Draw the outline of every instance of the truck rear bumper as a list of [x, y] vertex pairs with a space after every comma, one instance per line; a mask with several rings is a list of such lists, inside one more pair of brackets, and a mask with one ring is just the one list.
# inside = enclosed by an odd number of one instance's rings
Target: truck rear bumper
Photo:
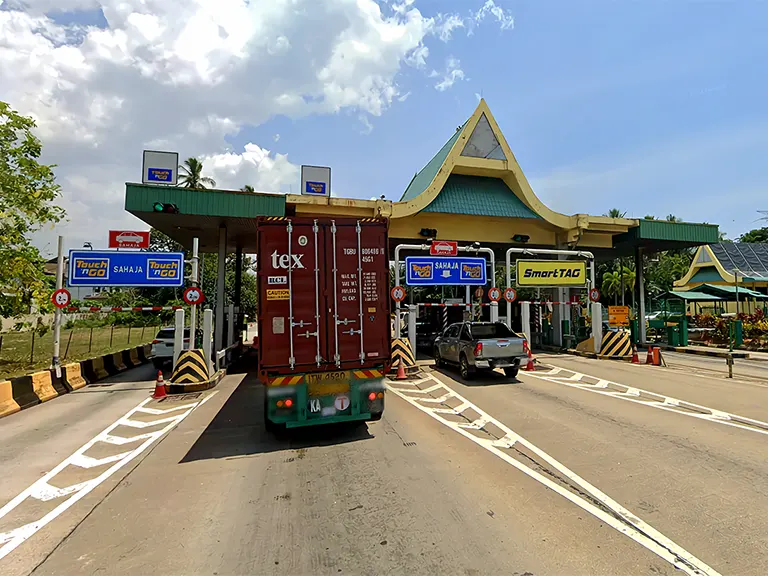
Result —
[[304, 420], [294, 420], [286, 421], [285, 424], [286, 428], [296, 428], [324, 424], [349, 422], [360, 421], [365, 421], [373, 419], [371, 413], [361, 413], [356, 415], [345, 415], [327, 416]]

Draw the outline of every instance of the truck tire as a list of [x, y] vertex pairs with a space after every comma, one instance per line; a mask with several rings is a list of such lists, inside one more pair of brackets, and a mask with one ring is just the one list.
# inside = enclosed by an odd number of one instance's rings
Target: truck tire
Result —
[[460, 358], [460, 373], [462, 378], [466, 380], [471, 380], [474, 376], [475, 372], [475, 368], [469, 365], [466, 355], [462, 354]]
[[371, 414], [370, 421], [380, 421], [383, 415], [383, 412], [372, 412]]
[[506, 367], [503, 369], [506, 376], [510, 378], [515, 378], [518, 374], [519, 370], [519, 366], [515, 366], [513, 367]]

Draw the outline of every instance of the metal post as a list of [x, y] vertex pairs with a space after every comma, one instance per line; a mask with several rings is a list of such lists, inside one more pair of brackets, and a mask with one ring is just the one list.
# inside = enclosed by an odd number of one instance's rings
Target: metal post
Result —
[[227, 347], [231, 346], [234, 342], [234, 328], [235, 324], [234, 319], [234, 304], [230, 303], [227, 307], [227, 314], [228, 318], [227, 327]]
[[409, 305], [408, 308], [409, 312], [408, 323], [408, 336], [411, 348], [415, 356], [416, 352], [416, 319], [418, 314], [418, 310], [416, 305]]
[[110, 349], [113, 345], [113, 338], [114, 328], [114, 324], [112, 324], [110, 328], [110, 344], [109, 342]]
[[498, 322], [498, 302], [491, 301], [490, 306], [490, 321], [493, 322]]
[[213, 311], [210, 309], [204, 309], [202, 314], [203, 318], [203, 335], [202, 348], [210, 370], [212, 371], [211, 349], [213, 317]]
[[74, 330], [74, 329], [70, 331], [70, 332], [67, 344], [63, 358], [66, 358], [68, 355], [69, 348], [71, 343], [72, 337]]
[[645, 308], [644, 271], [643, 258], [643, 247], [637, 247], [635, 257], [636, 279], [636, 289], [638, 293], [638, 323], [639, 341], [641, 345], [645, 345], [647, 341], [645, 319], [646, 321]]
[[[191, 274], [190, 279], [192, 287], [196, 287], [198, 285], [199, 275], [198, 264], [199, 240], [196, 236], [193, 240], [191, 264]], [[189, 350], [196, 348], [197, 307], [197, 304], [192, 304], [190, 308], [190, 331]]]
[[175, 311], [174, 349], [173, 354], [173, 367], [175, 368], [179, 355], [183, 349], [183, 345], [185, 317], [185, 313], [183, 309], [179, 309]]
[[127, 343], [130, 344], [130, 340], [131, 330], [132, 326], [130, 325], [129, 324], [128, 330]]
[[[61, 308], [56, 307], [54, 314], [53, 350], [51, 367], [56, 371], [57, 378], [60, 376], [60, 337], [62, 314], [63, 313]], [[59, 235], [58, 240], [57, 265], [56, 278], [56, 290], [63, 288], [63, 236]]]
[[735, 287], [736, 309], [737, 316], [740, 312], [739, 292], [738, 279], [738, 271], [734, 269]]
[[521, 302], [521, 318], [522, 330], [528, 342], [530, 347], [534, 346], [533, 345], [531, 337], [530, 310], [530, 302]]
[[225, 279], [226, 265], [227, 231], [226, 226], [220, 226], [219, 231], [218, 258], [217, 266], [218, 276], [217, 285], [215, 325], [214, 334], [214, 353], [219, 352], [223, 347], [224, 316], [225, 306]]
[[89, 341], [89, 347], [88, 352], [90, 353], [92, 350], [93, 330], [93, 327], [90, 328]]
[[234, 285], [234, 305], [237, 306], [240, 311], [242, 311], [241, 304], [242, 278], [243, 257], [242, 248], [239, 244], [236, 248], [235, 270]]

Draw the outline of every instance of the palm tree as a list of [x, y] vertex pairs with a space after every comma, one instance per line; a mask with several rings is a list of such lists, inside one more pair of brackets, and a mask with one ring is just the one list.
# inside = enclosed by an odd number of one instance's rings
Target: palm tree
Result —
[[678, 223], [682, 221], [676, 216], [672, 214], [670, 214], [664, 219], [669, 222]]
[[622, 282], [625, 287], [629, 290], [632, 297], [632, 303], [633, 309], [635, 304], [635, 295], [634, 290], [636, 282], [636, 273], [634, 269], [629, 266], [623, 266], [622, 271]]
[[179, 166], [181, 174], [179, 180], [182, 187], [194, 189], [204, 189], [209, 186], [213, 187], [217, 186], [215, 180], [206, 176], [202, 176], [203, 164], [198, 158], [190, 157], [183, 162], [185, 163]]
[[645, 218], [643, 219], [648, 220], [656, 220], [656, 217], [653, 215], [647, 215], [643, 217]]
[[254, 193], [255, 191], [252, 185], [244, 185], [241, 189], [241, 191], [250, 193]]
[[622, 211], [616, 208], [612, 208], [604, 215], [611, 218], [624, 218], [626, 215], [626, 211], [622, 212]]
[[603, 275], [602, 286], [602, 291], [607, 296], [614, 295], [614, 303], [617, 304], [618, 295], [621, 289], [621, 278], [619, 272], [607, 272]]

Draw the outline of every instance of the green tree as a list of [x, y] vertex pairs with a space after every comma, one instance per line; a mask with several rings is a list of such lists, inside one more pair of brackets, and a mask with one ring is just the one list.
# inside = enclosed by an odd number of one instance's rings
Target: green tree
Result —
[[743, 234], [738, 237], [738, 242], [753, 243], [768, 243], [768, 227], [764, 227], [752, 230]]
[[668, 214], [665, 219], [665, 220], [669, 222], [676, 223], [682, 222], [682, 220], [676, 216], [672, 214]]
[[625, 218], [627, 213], [616, 208], [612, 208], [605, 214], [603, 215], [612, 218]]
[[250, 185], [244, 185], [241, 189], [241, 191], [250, 193], [254, 193], [255, 191], [255, 189]]
[[179, 167], [181, 173], [179, 179], [180, 185], [185, 188], [200, 189], [204, 189], [209, 186], [213, 187], [217, 186], [215, 180], [206, 176], [202, 176], [203, 164], [198, 158], [190, 157], [183, 162]]
[[0, 101], [0, 316], [7, 317], [27, 312], [33, 299], [42, 308], [48, 307], [49, 283], [44, 273], [43, 260], [38, 250], [30, 242], [30, 235], [44, 226], [59, 222], [65, 215], [64, 210], [53, 203], [60, 194], [60, 186], [56, 183], [52, 165], [41, 164], [38, 160], [42, 153], [42, 142], [32, 133], [36, 125], [32, 118], [20, 115], [6, 103]]
[[602, 283], [602, 293], [609, 297], [614, 296], [614, 304], [618, 304], [618, 295], [621, 291], [621, 276], [618, 271], [610, 271], [603, 274]]

